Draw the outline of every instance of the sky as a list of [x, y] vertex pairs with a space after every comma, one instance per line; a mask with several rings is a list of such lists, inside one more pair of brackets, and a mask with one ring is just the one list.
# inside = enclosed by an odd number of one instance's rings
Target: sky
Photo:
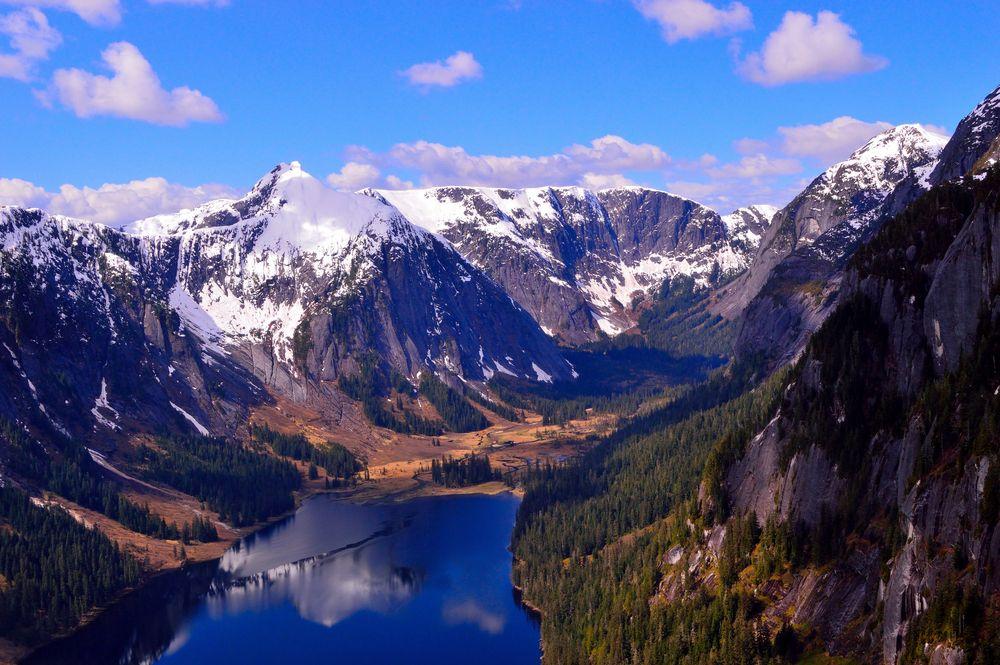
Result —
[[277, 163], [295, 160], [337, 189], [396, 188], [460, 184], [503, 186], [581, 185], [596, 188], [638, 183], [684, 195], [725, 212], [750, 203], [784, 204], [825, 168], [891, 125], [914, 122], [947, 134], [1000, 80], [1000, 4], [995, 0], [885, 2], [664, 0], [336, 0], [0, 0], [0, 203], [32, 206], [112, 224], [242, 193]]

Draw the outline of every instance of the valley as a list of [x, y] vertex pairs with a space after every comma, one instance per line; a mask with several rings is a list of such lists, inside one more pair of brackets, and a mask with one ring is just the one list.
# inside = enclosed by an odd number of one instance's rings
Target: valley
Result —
[[[426, 142], [381, 153], [355, 146], [344, 172], [317, 178], [296, 161], [279, 163], [242, 189], [208, 187], [181, 206], [127, 207], [111, 222], [30, 204], [0, 205], [0, 663], [202, 663], [301, 662], [327, 655], [367, 662], [541, 662], [546, 665], [860, 663], [954, 665], [1000, 662], [1000, 87], [963, 112], [954, 132], [935, 125], [836, 118], [822, 132], [853, 128], [806, 178], [807, 155], [794, 138], [817, 127], [778, 128], [782, 139], [734, 141], [740, 162], [720, 166], [712, 154], [685, 161], [610, 134], [547, 160], [574, 174], [546, 184], [501, 177], [510, 164], [495, 156], [464, 161], [469, 184], [444, 184], [432, 174], [411, 182], [381, 172], [419, 148], [423, 165], [467, 153]], [[704, 192], [724, 212], [682, 195], [573, 167], [603, 160], [643, 162], [673, 172], [702, 171], [720, 188], [762, 168], [786, 177], [780, 207], [676, 181], [687, 192]]]

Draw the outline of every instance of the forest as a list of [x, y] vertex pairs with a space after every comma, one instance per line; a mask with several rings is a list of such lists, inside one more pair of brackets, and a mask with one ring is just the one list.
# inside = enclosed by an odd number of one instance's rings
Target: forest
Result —
[[84, 507], [94, 510], [118, 521], [131, 530], [160, 539], [178, 539], [181, 534], [181, 528], [150, 512], [147, 506], [137, 504], [123, 496], [115, 483], [104, 478], [101, 470], [93, 461], [84, 447], [71, 440], [62, 438], [61, 458], [52, 459], [40, 446], [21, 430], [0, 417], [0, 436], [8, 444], [0, 448], [11, 470], [29, 480]]
[[473, 454], [457, 459], [450, 457], [445, 457], [440, 460], [432, 460], [431, 467], [432, 479], [434, 483], [450, 488], [470, 486], [501, 479], [501, 473], [499, 469], [493, 469], [487, 455], [477, 455]]
[[294, 465], [287, 461], [253, 451], [227, 439], [198, 436], [167, 435], [157, 438], [157, 448], [143, 446], [139, 451], [139, 460], [147, 477], [168, 484], [205, 502], [226, 521], [236, 526], [246, 526], [286, 512], [294, 507], [292, 492], [300, 487], [301, 478]]
[[124, 589], [135, 585], [140, 579], [140, 564], [122, 551], [100, 531], [85, 527], [60, 508], [35, 506], [24, 492], [9, 486], [0, 486], [0, 634], [30, 645], [75, 624], [91, 607], [108, 602]]
[[329, 477], [338, 481], [348, 481], [364, 468], [364, 464], [343, 445], [330, 441], [320, 446], [313, 445], [303, 434], [288, 435], [278, 432], [265, 425], [252, 424], [250, 430], [254, 439], [270, 446], [276, 454], [309, 463], [324, 468]]

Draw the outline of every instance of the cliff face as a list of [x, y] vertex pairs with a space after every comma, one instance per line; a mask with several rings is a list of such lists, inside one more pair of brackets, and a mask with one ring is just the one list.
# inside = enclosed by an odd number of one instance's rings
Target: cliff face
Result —
[[241, 199], [216, 201], [193, 210], [137, 221], [123, 230], [19, 208], [0, 207], [0, 395], [0, 414], [7, 422], [29, 424], [99, 444], [129, 431], [188, 430], [230, 432], [253, 406], [270, 399], [269, 391], [334, 412], [345, 411], [347, 401], [333, 386], [340, 376], [357, 372], [361, 362], [374, 357], [380, 369], [413, 378], [424, 369], [482, 382], [499, 372], [535, 381], [570, 380], [574, 371], [536, 322], [493, 281], [443, 241], [410, 223], [395, 209], [366, 196], [333, 192], [293, 164], [278, 166]]
[[681, 275], [691, 278], [702, 288], [718, 285], [746, 269], [773, 212], [764, 207], [744, 210], [724, 218], [696, 202], [661, 191], [634, 186], [595, 191], [574, 187], [549, 187], [514, 190], [476, 187], [442, 187], [407, 191], [369, 190], [365, 193], [397, 207], [410, 221], [447, 239], [469, 262], [485, 271], [551, 335], [570, 345], [591, 341], [603, 334], [614, 335], [635, 325], [637, 316], [632, 304], [655, 293], [666, 279]]
[[726, 474], [725, 484], [734, 514], [752, 513], [761, 525], [773, 516], [804, 531], [834, 533], [835, 552], [824, 569], [805, 567], [777, 592], [770, 613], [790, 609], [816, 629], [830, 651], [893, 663], [926, 642], [955, 654], [977, 652], [973, 633], [954, 636], [936, 624], [940, 606], [957, 603], [949, 594], [955, 589], [992, 607], [1000, 587], [1000, 529], [997, 522], [1000, 391], [1000, 169], [934, 188], [892, 221], [851, 261], [843, 279], [841, 304], [810, 341], [775, 419], [752, 441]]
[[830, 167], [775, 216], [747, 273], [722, 289], [712, 310], [739, 321], [735, 346], [737, 355], [765, 357], [772, 368], [794, 358], [810, 335], [830, 312], [837, 299], [843, 268], [858, 247], [873, 235], [888, 217], [889, 202], [894, 201], [902, 207], [927, 188], [922, 176], [933, 167], [947, 140], [917, 125], [899, 125], [875, 137], [844, 161]]

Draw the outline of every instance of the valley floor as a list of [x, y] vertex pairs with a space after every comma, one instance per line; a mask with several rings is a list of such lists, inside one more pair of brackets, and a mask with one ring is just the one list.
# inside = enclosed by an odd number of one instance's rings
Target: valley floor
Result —
[[[253, 414], [251, 419], [284, 432], [303, 433], [313, 441], [341, 441], [354, 452], [368, 460], [368, 477], [350, 488], [326, 489], [325, 470], [319, 469], [319, 478], [309, 480], [307, 463], [291, 459], [302, 476], [303, 487], [295, 496], [296, 507], [314, 494], [331, 493], [348, 501], [367, 502], [405, 501], [420, 497], [459, 494], [497, 494], [514, 490], [499, 480], [471, 486], [448, 488], [431, 481], [430, 462], [449, 456], [456, 458], [471, 454], [487, 454], [493, 466], [504, 473], [547, 461], [559, 462], [580, 452], [583, 437], [608, 431], [616, 425], [614, 416], [598, 415], [556, 426], [543, 425], [541, 416], [529, 414], [523, 423], [493, 418], [496, 423], [484, 430], [462, 434], [450, 433], [439, 437], [411, 436], [369, 427], [364, 431], [329, 427], [314, 411], [282, 401]], [[113, 454], [93, 458], [122, 486], [123, 495], [169, 522], [183, 524], [195, 517], [207, 517], [215, 524], [219, 538], [216, 542], [182, 544], [178, 541], [158, 539], [129, 530], [113, 519], [48, 492], [44, 501], [61, 506], [85, 526], [97, 528], [146, 566], [149, 575], [156, 575], [185, 565], [219, 559], [236, 541], [288, 515], [279, 515], [266, 522], [235, 529], [193, 497], [163, 484], [146, 482], [128, 473]], [[0, 665], [17, 662], [29, 652], [26, 648], [0, 638]], [[85, 625], [102, 611], [96, 608], [80, 624]]]

